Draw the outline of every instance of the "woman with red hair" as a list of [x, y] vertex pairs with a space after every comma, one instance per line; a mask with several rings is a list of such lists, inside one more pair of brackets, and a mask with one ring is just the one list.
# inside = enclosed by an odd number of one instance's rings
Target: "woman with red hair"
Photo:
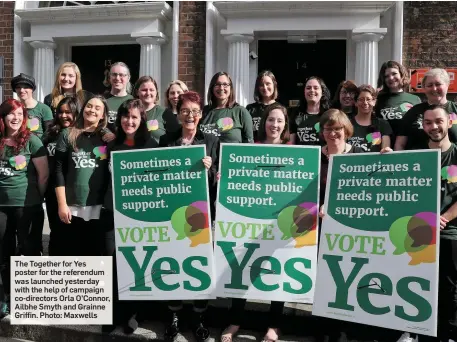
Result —
[[8, 99], [0, 105], [0, 217], [0, 263], [6, 262], [0, 266], [0, 318], [8, 314], [8, 302], [7, 295], [10, 289], [10, 265], [9, 258], [13, 255], [40, 255], [41, 248], [42, 226], [39, 214], [42, 210], [42, 204], [48, 177], [48, 165], [46, 149], [39, 138], [27, 129], [27, 111], [22, 103], [13, 99]]

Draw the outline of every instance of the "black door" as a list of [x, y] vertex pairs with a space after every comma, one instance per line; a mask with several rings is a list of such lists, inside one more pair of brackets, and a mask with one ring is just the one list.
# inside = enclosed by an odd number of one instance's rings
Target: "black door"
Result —
[[258, 46], [258, 72], [268, 69], [272, 71], [277, 79], [279, 94], [279, 101], [283, 104], [287, 106], [291, 105], [291, 101], [303, 99], [303, 84], [305, 79], [311, 76], [317, 76], [323, 79], [333, 96], [339, 83], [345, 79], [346, 69], [346, 40], [319, 40], [315, 43], [308, 43], [298, 44], [289, 43], [285, 40], [276, 40], [270, 41], [264, 40], [260, 40]]
[[77, 64], [81, 72], [83, 89], [87, 90], [95, 94], [102, 94], [110, 90], [108, 74], [110, 65], [116, 62], [122, 61], [129, 67], [131, 74], [130, 82], [134, 85], [139, 76], [140, 54], [140, 44], [133, 44], [131, 45], [112, 45], [90, 46], [76, 46], [72, 47], [72, 61]]

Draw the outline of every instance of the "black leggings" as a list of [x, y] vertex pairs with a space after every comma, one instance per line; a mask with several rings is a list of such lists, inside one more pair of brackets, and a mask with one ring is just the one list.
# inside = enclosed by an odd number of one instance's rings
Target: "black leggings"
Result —
[[[230, 320], [229, 324], [234, 325], [241, 325], [244, 318], [245, 306], [247, 300], [238, 298], [232, 298], [232, 305], [229, 312], [229, 320]], [[270, 306], [268, 322], [267, 323], [269, 328], [279, 328], [278, 326], [279, 320], [282, 314], [285, 302], [272, 301]]]
[[10, 294], [10, 260], [11, 256], [19, 255], [30, 256], [37, 256], [41, 254], [43, 221], [44, 219], [44, 212], [41, 205], [25, 207], [12, 207], [0, 206], [0, 301], [5, 301], [5, 294]]
[[61, 252], [58, 244], [62, 239], [61, 235], [64, 231], [63, 227], [64, 223], [60, 219], [58, 215], [58, 207], [57, 200], [55, 192], [54, 187], [49, 188], [49, 185], [46, 194], [46, 208], [47, 216], [49, 224], [50, 232], [48, 250], [50, 256], [59, 256]]

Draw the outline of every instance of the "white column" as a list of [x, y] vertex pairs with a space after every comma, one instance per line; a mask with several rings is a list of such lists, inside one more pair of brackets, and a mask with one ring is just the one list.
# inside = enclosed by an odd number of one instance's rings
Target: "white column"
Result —
[[393, 60], [398, 61], [396, 62], [402, 63], [402, 58], [403, 36], [403, 13], [404, 15], [403, 6], [403, 1], [396, 1], [394, 11], [393, 28], [394, 32], [393, 37]]
[[56, 44], [51, 41], [30, 41], [30, 45], [34, 48], [34, 55], [33, 76], [35, 79], [36, 86], [35, 97], [38, 101], [43, 101], [45, 96], [51, 92], [54, 85], [55, 80], [54, 61], [54, 49], [56, 48]]
[[235, 99], [240, 105], [245, 106], [249, 103], [249, 57], [249, 44], [253, 39], [252, 35], [233, 34], [225, 37], [229, 44], [228, 68], [227, 70], [231, 77], [233, 84], [233, 88], [235, 92]]
[[[378, 43], [384, 36], [385, 32], [358, 32], [354, 29], [352, 38], [356, 43], [356, 53], [355, 76], [355, 81], [357, 85], [365, 84], [369, 84], [376, 88], [377, 77], [379, 72], [378, 67]], [[375, 31], [383, 30], [386, 31], [386, 29], [380, 29]]]
[[140, 68], [139, 73], [140, 77], [143, 76], [149, 76], [153, 77], [156, 81], [159, 87], [161, 87], [161, 45], [167, 40], [163, 36], [159, 37], [140, 37], [135, 40], [141, 45], [140, 60]]

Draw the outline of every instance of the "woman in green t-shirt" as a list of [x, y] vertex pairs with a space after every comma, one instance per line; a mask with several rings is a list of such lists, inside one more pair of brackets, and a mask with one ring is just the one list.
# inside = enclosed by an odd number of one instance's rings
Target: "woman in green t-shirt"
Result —
[[376, 117], [387, 121], [392, 128], [391, 147], [395, 145], [396, 138], [400, 132], [402, 119], [406, 112], [415, 105], [421, 103], [420, 97], [407, 92], [410, 83], [409, 74], [406, 68], [396, 61], [386, 61], [381, 67], [378, 78], [377, 85], [380, 90], [377, 98], [377, 102], [375, 108], [375, 113]]
[[228, 73], [224, 72], [218, 72], [211, 79], [207, 94], [208, 105], [203, 108], [203, 116], [200, 124], [200, 128], [203, 133], [211, 134], [219, 138], [220, 142], [233, 143], [253, 143], [253, 137], [252, 118], [248, 111], [237, 103], [235, 97], [235, 92], [232, 81]]
[[177, 104], [179, 99], [179, 95], [180, 95], [189, 91], [187, 85], [183, 82], [179, 80], [175, 80], [171, 82], [170, 83], [165, 92], [165, 97], [167, 104], [167, 108], [170, 109], [176, 116], [178, 113], [177, 108]]
[[58, 205], [58, 214], [61, 221], [68, 225], [64, 239], [64, 250], [66, 255], [79, 256], [90, 255], [101, 255], [100, 226], [99, 221], [100, 213], [108, 183], [108, 172], [107, 149], [106, 143], [102, 140], [103, 130], [107, 124], [108, 109], [105, 98], [97, 95], [86, 102], [81, 112], [77, 117], [73, 126], [64, 130], [59, 136], [56, 146], [56, 194]]
[[59, 219], [57, 201], [55, 190], [55, 152], [57, 140], [59, 135], [64, 129], [72, 126], [78, 113], [78, 103], [76, 98], [72, 97], [63, 97], [56, 107], [56, 116], [53, 123], [46, 132], [43, 139], [43, 143], [47, 150], [48, 154], [49, 173], [50, 175], [45, 196], [46, 204], [46, 210], [49, 223], [50, 232], [48, 252], [52, 256], [58, 256], [62, 255], [62, 248], [64, 248], [60, 242], [62, 238], [62, 234], [65, 234], [65, 227]]
[[358, 89], [355, 97], [357, 109], [357, 115], [350, 117], [351, 122], [353, 126], [353, 135], [346, 141], [353, 146], [359, 147], [367, 152], [379, 152], [383, 149], [391, 146], [390, 137], [392, 131], [388, 122], [380, 118], [375, 117], [373, 111], [376, 101], [377, 91], [370, 85], [361, 85]]
[[159, 142], [161, 136], [169, 132], [174, 132], [180, 127], [176, 117], [170, 109], [159, 106], [159, 93], [157, 83], [151, 76], [141, 76], [135, 84], [134, 89], [135, 97], [141, 100], [145, 109], [147, 117], [147, 127], [152, 137], [158, 142]]
[[[278, 96], [277, 82], [275, 77], [273, 73], [269, 70], [265, 70], [260, 73], [257, 77], [254, 90], [254, 98], [255, 102], [247, 105], [246, 108], [251, 115], [252, 119], [253, 127], [254, 141], [258, 141], [258, 134], [260, 122], [266, 108], [268, 106], [275, 103]], [[292, 134], [291, 139], [292, 143], [296, 142], [295, 141], [295, 134]]]
[[11, 87], [27, 110], [28, 117], [27, 124], [27, 128], [41, 139], [44, 132], [51, 125], [53, 117], [51, 109], [46, 105], [34, 99], [33, 94], [36, 88], [35, 79], [28, 75], [22, 73], [19, 75], [14, 77], [11, 81]]
[[[122, 324], [125, 333], [132, 333], [138, 326], [136, 319], [136, 306], [129, 302], [119, 301], [117, 275], [117, 270], [115, 254], [115, 239], [114, 220], [113, 205], [112, 184], [111, 179], [107, 180], [108, 186], [105, 195], [103, 205], [100, 216], [100, 225], [103, 229], [102, 234], [102, 255], [113, 256], [113, 277], [114, 317], [112, 326], [104, 326], [104, 331], [110, 330], [114, 329], [116, 324]], [[107, 150], [108, 163], [109, 162], [112, 151], [118, 151], [136, 149], [153, 148], [158, 146], [157, 142], [151, 138], [146, 126], [146, 114], [143, 106], [140, 100], [136, 99], [130, 99], [122, 103], [118, 110], [115, 126], [117, 133], [116, 139], [109, 144]]]
[[66, 62], [61, 64], [56, 74], [54, 86], [50, 94], [45, 97], [43, 103], [50, 107], [54, 115], [56, 115], [56, 108], [61, 100], [66, 97], [76, 97], [78, 112], [84, 104], [93, 94], [82, 89], [81, 73], [78, 66], [74, 63], [70, 62]]
[[48, 164], [45, 149], [40, 139], [30, 132], [27, 128], [27, 113], [23, 103], [13, 99], [8, 99], [0, 105], [0, 221], [0, 319], [8, 314], [7, 295], [10, 289], [10, 268], [9, 257], [16, 255], [40, 256], [41, 248], [43, 223], [41, 215], [43, 198], [48, 177]]

